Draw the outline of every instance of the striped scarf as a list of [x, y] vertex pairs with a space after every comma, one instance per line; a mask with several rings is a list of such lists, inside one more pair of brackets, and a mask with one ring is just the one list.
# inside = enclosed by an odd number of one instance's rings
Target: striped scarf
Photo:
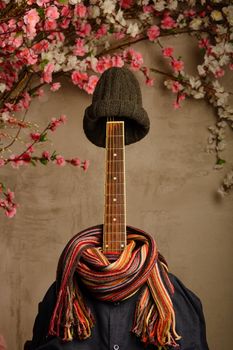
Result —
[[91, 294], [99, 300], [114, 302], [126, 299], [136, 293], [142, 285], [145, 285], [136, 306], [132, 330], [145, 344], [152, 344], [161, 349], [169, 346], [178, 347], [176, 340], [180, 338], [175, 329], [175, 315], [172, 302], [168, 292], [173, 293], [174, 289], [168, 277], [166, 261], [158, 252], [154, 239], [143, 231], [127, 226], [127, 245], [117, 260], [111, 263], [101, 251], [103, 232], [103, 224], [86, 229], [74, 236], [67, 244], [60, 257], [57, 270], [57, 298], [55, 307], [50, 321], [49, 334], [59, 337], [66, 341], [77, 339], [83, 340], [89, 337], [94, 323], [94, 318], [90, 310], [85, 303], [83, 296], [80, 290], [80, 281], [84, 284]]

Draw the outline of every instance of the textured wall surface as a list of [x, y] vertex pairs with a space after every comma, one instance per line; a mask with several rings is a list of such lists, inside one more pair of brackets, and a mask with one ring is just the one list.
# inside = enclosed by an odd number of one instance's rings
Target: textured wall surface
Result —
[[[215, 192], [224, 174], [230, 167], [229, 163], [222, 171], [212, 170], [216, 156], [205, 153], [207, 127], [215, 121], [213, 109], [203, 101], [187, 100], [181, 110], [174, 111], [171, 105], [174, 97], [163, 85], [161, 76], [157, 76], [154, 87], [150, 88], [144, 85], [141, 74], [135, 73], [142, 87], [143, 103], [151, 119], [151, 130], [147, 137], [139, 142], [126, 148], [127, 212], [127, 223], [151, 233], [156, 239], [160, 250], [168, 260], [170, 268], [202, 301], [206, 319], [208, 339], [211, 350], [228, 350], [232, 348], [232, 274], [232, 242], [233, 222], [232, 217], [233, 195], [223, 200], [217, 200]], [[87, 174], [78, 168], [68, 166], [60, 168], [52, 164], [47, 166], [27, 167], [17, 170], [10, 167], [1, 168], [1, 176], [15, 191], [20, 206], [16, 218], [6, 219], [1, 212], [0, 275], [0, 332], [6, 336], [9, 350], [21, 350], [26, 339], [30, 339], [38, 303], [55, 277], [57, 260], [66, 242], [76, 233], [89, 226], [102, 223], [103, 213], [104, 171], [104, 150], [93, 145], [86, 139], [82, 129], [83, 110], [91, 103], [91, 97], [65, 81], [61, 90], [55, 93], [47, 93], [40, 101], [33, 102], [27, 117], [45, 127], [52, 116], [58, 117], [62, 112], [68, 116], [68, 123], [51, 136], [51, 148], [67, 157], [78, 156], [82, 159], [89, 159], [91, 164]], [[188, 72], [195, 74], [196, 52], [192, 39], [178, 37], [165, 40], [167, 44], [175, 44], [176, 55], [181, 54], [186, 64]], [[144, 51], [147, 66], [164, 68], [159, 50], [150, 44], [141, 44], [134, 47]], [[232, 135], [228, 134], [229, 143], [224, 155], [229, 158], [233, 151]], [[229, 88], [232, 84], [229, 79], [226, 83]]]

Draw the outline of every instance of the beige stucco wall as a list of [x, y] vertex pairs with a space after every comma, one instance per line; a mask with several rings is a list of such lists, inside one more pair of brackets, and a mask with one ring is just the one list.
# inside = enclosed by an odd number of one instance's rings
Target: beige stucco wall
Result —
[[[151, 130], [147, 137], [139, 143], [126, 147], [127, 204], [127, 223], [151, 233], [156, 239], [160, 250], [167, 259], [171, 270], [193, 291], [202, 299], [206, 319], [208, 339], [211, 350], [229, 350], [232, 346], [231, 334], [232, 318], [232, 242], [233, 222], [232, 217], [233, 195], [219, 202], [214, 194], [224, 173], [231, 167], [228, 163], [223, 171], [213, 171], [215, 156], [204, 152], [208, 135], [207, 127], [215, 121], [212, 108], [202, 101], [187, 100], [181, 110], [173, 111], [171, 104], [174, 97], [163, 86], [161, 77], [157, 75], [154, 88], [145, 87], [141, 74], [135, 73], [142, 86], [143, 102], [151, 120]], [[90, 104], [92, 98], [65, 81], [62, 89], [56, 93], [48, 93], [39, 103], [35, 100], [28, 114], [29, 120], [39, 121], [41, 126], [45, 126], [52, 116], [58, 117], [62, 112], [68, 116], [68, 123], [50, 136], [54, 146], [50, 147], [67, 157], [79, 156], [90, 160], [91, 164], [87, 174], [77, 168], [67, 166], [62, 169], [54, 165], [23, 168], [18, 171], [9, 167], [1, 168], [1, 176], [16, 191], [16, 198], [20, 205], [17, 216], [9, 221], [1, 212], [0, 269], [0, 332], [6, 336], [9, 350], [21, 350], [25, 340], [30, 338], [38, 303], [55, 277], [57, 260], [66, 242], [76, 233], [82, 229], [102, 222], [103, 210], [104, 150], [96, 147], [87, 140], [82, 130], [82, 121], [84, 109]], [[181, 54], [190, 73], [194, 72], [197, 52], [191, 39], [178, 37], [165, 39], [167, 44], [175, 44], [176, 54]], [[164, 67], [159, 51], [151, 44], [142, 43], [134, 47], [143, 50], [148, 67]], [[232, 134], [228, 134], [229, 145], [225, 153], [229, 160], [233, 151]], [[233, 84], [225, 78], [228, 87]]]

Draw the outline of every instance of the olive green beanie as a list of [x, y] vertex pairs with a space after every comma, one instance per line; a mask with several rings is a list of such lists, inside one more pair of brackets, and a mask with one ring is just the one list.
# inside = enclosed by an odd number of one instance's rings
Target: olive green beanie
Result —
[[100, 147], [105, 147], [106, 125], [107, 118], [112, 117], [116, 120], [125, 120], [125, 144], [127, 145], [138, 141], [144, 137], [148, 133], [150, 126], [150, 122], [147, 113], [142, 106], [142, 97], [139, 82], [131, 71], [124, 67], [113, 67], [106, 70], [101, 76], [95, 88], [93, 95], [92, 104], [86, 108], [83, 123], [83, 128], [87, 137], [91, 142]]

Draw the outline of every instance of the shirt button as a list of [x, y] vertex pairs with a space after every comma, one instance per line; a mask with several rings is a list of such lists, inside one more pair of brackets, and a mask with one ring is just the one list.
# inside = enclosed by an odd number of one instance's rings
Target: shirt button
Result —
[[120, 349], [119, 345], [115, 344], [113, 347], [114, 350], [119, 350]]

